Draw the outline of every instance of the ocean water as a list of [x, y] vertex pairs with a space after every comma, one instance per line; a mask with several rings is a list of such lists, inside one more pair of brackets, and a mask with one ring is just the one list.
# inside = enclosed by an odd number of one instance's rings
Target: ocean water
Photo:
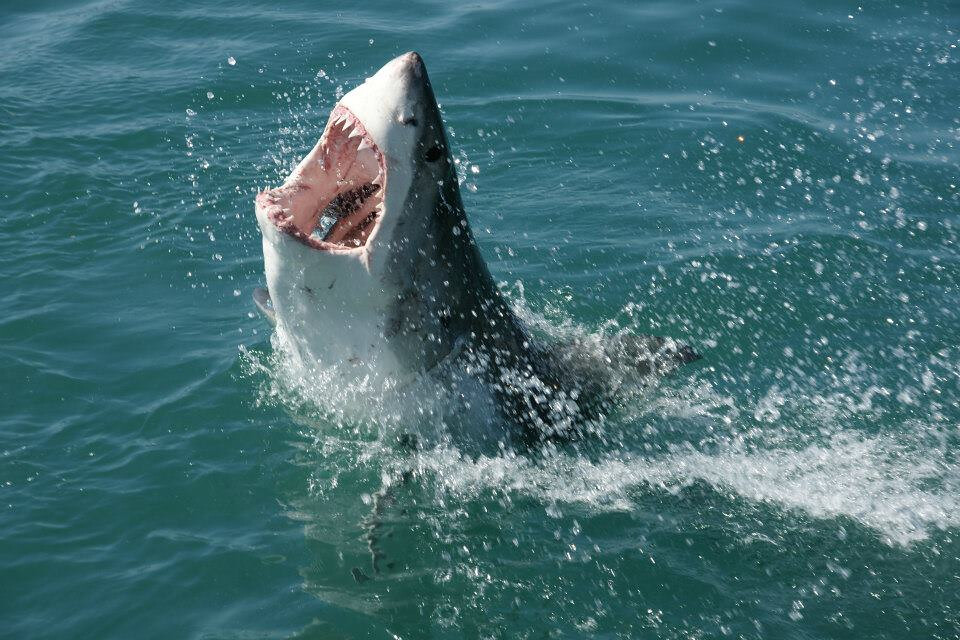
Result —
[[[954, 2], [681, 2], [297, 3], [102, 1], [3, 3], [0, 17], [0, 638], [957, 638], [960, 633], [960, 257], [956, 248], [960, 216], [960, 12]], [[472, 446], [470, 425], [451, 435], [441, 411], [413, 426], [387, 403], [360, 419], [338, 412], [338, 391], [297, 375], [249, 299], [264, 277], [252, 197], [280, 180], [315, 142], [337, 98], [396, 54], [413, 49], [423, 54], [455, 146], [467, 211], [490, 269], [521, 316], [543, 333], [603, 338], [621, 329], [668, 335], [694, 344], [705, 357], [646, 388], [624, 394], [598, 436], [540, 451], [490, 451]], [[416, 453], [394, 444], [398, 430], [428, 431]]]

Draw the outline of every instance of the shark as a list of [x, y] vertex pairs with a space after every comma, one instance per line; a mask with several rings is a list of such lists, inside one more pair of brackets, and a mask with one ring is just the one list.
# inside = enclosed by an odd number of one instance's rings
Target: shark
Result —
[[525, 441], [567, 436], [611, 407], [619, 387], [631, 379], [647, 379], [699, 358], [693, 349], [669, 338], [625, 333], [609, 338], [598, 348], [582, 339], [559, 341], [537, 336], [521, 321], [493, 279], [474, 236], [463, 205], [457, 171], [439, 107], [422, 56], [411, 51], [393, 59], [342, 97], [332, 110], [320, 139], [280, 186], [259, 192], [254, 203], [262, 238], [266, 289], [254, 290], [254, 302], [284, 336], [292, 352], [307, 365], [335, 366], [342, 376], [362, 378], [373, 384], [397, 384], [456, 368], [488, 387], [503, 418], [518, 427]]

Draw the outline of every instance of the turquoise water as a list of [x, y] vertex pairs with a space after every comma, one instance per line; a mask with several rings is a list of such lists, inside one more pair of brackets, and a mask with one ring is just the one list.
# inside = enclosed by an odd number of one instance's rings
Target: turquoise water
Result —
[[[960, 179], [960, 16], [954, 3], [830, 2], [371, 3], [359, 7], [207, 2], [44, 2], [0, 7], [0, 469], [0, 636], [14, 638], [955, 638], [960, 628], [960, 357], [958, 351]], [[432, 434], [416, 454], [396, 446], [392, 406], [364, 420], [344, 420], [286, 367], [249, 298], [264, 277], [252, 196], [278, 181], [315, 142], [337, 97], [401, 51], [423, 53], [460, 160], [465, 203], [485, 258], [520, 314], [544, 333], [602, 336], [622, 328], [674, 336], [696, 345], [705, 357], [641, 392], [625, 395], [596, 438], [552, 451], [491, 454], [470, 447], [470, 433], [443, 438], [444, 423], [417, 425]], [[383, 558], [373, 571], [369, 541]]]

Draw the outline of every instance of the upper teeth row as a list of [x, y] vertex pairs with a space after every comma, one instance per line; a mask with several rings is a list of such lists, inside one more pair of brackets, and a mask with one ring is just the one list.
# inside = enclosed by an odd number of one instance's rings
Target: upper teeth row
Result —
[[357, 125], [357, 120], [351, 116], [348, 112], [344, 111], [333, 121], [333, 125], [338, 125], [345, 129], [347, 128], [343, 125], [349, 125], [352, 129]]

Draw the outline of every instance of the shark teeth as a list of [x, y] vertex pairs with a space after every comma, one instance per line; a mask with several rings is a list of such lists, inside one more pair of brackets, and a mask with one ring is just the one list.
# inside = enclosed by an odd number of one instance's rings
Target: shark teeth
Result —
[[309, 161], [291, 175], [282, 187], [262, 192], [257, 199], [257, 208], [283, 232], [315, 249], [325, 251], [363, 247], [376, 229], [385, 212], [384, 187], [386, 180], [385, 158], [363, 124], [344, 107], [338, 106], [331, 116], [318, 144], [308, 157]]

